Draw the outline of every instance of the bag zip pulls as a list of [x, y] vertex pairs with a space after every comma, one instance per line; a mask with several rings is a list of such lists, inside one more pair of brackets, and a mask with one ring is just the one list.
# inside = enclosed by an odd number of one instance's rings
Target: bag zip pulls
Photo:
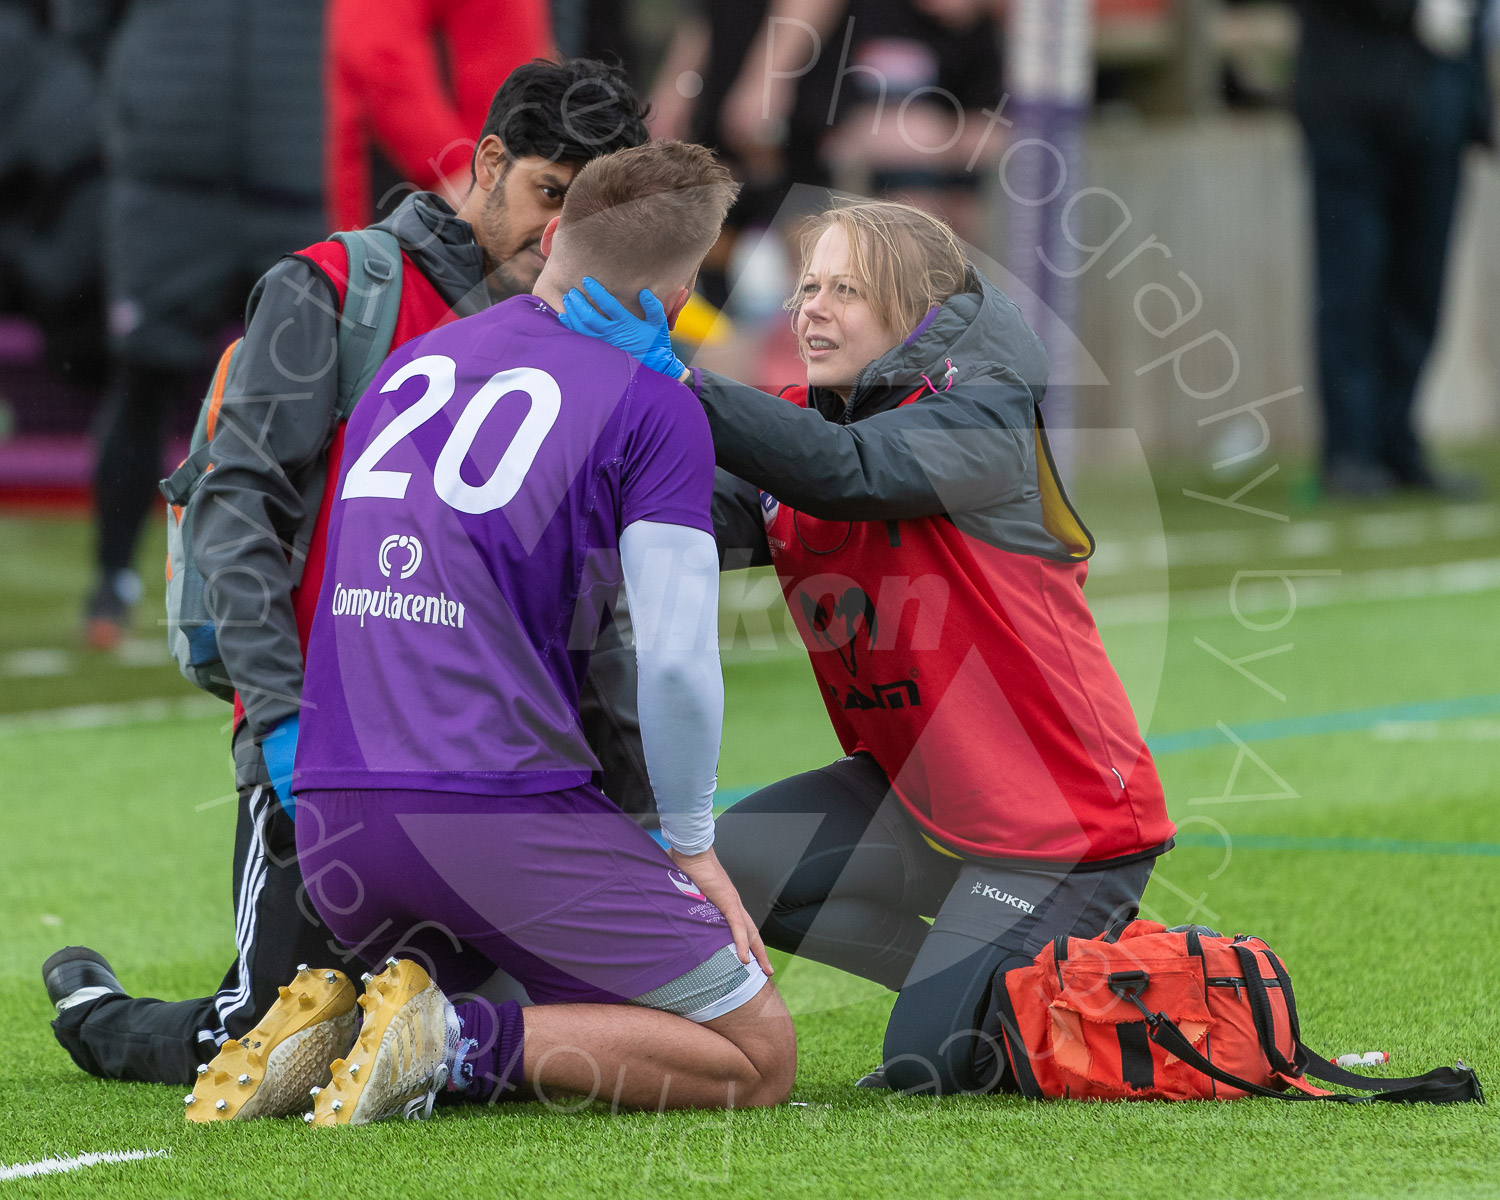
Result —
[[[1240, 991], [1248, 985], [1242, 977], [1228, 976], [1230, 977], [1212, 977], [1205, 980], [1207, 986], [1214, 987], [1233, 987], [1236, 991], [1238, 1000]], [[1273, 988], [1280, 989], [1280, 980], [1261, 980], [1268, 989]]]
[[1223, 977], [1221, 978], [1212, 978], [1205, 981], [1208, 987], [1231, 987], [1235, 990], [1237, 1003], [1242, 1000], [1242, 992], [1246, 983], [1238, 977]]

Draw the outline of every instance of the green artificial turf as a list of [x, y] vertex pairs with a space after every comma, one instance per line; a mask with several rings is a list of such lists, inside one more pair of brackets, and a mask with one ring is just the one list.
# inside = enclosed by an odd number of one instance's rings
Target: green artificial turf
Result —
[[[1256, 1100], [1217, 1105], [1031, 1103], [1014, 1098], [905, 1099], [849, 1086], [877, 1062], [889, 993], [816, 964], [778, 958], [778, 980], [797, 1019], [801, 1060], [793, 1105], [750, 1113], [613, 1114], [603, 1102], [569, 1113], [534, 1104], [443, 1111], [431, 1124], [311, 1131], [295, 1120], [199, 1128], [183, 1121], [180, 1089], [96, 1081], [78, 1071], [52, 1039], [38, 965], [58, 945], [84, 942], [105, 952], [132, 991], [178, 999], [214, 989], [232, 956], [228, 862], [234, 816], [223, 711], [129, 722], [130, 708], [79, 715], [76, 706], [191, 695], [153, 646], [156, 596], [141, 610], [139, 644], [123, 661], [76, 650], [77, 599], [87, 581], [85, 528], [76, 519], [0, 519], [0, 1058], [0, 1167], [100, 1151], [162, 1150], [167, 1156], [43, 1178], [0, 1180], [5, 1196], [616, 1196], [1085, 1197], [1500, 1197], [1500, 1120], [1488, 1107], [1296, 1106]], [[1324, 553], [1287, 560], [1272, 524], [1181, 497], [1204, 481], [1168, 478], [1143, 491], [1139, 479], [1093, 484], [1100, 539], [1238, 537], [1243, 558], [1209, 563], [1130, 563], [1089, 583], [1098, 601], [1167, 589], [1171, 620], [1105, 622], [1104, 636], [1144, 711], [1183, 844], [1160, 863], [1145, 906], [1168, 923], [1191, 919], [1263, 935], [1289, 963], [1308, 1040], [1329, 1053], [1387, 1049], [1392, 1073], [1411, 1073], [1461, 1057], [1490, 1082], [1500, 1081], [1500, 815], [1500, 591], [1493, 583], [1380, 600], [1369, 573], [1500, 557], [1500, 536], [1470, 519], [1467, 535], [1401, 549], [1371, 544], [1380, 516], [1441, 527], [1444, 509], [1415, 502], [1383, 509], [1308, 508], [1293, 489], [1277, 493], [1293, 525], [1324, 521], [1333, 530]], [[725, 615], [727, 711], [721, 782], [727, 798], [838, 753], [803, 657], [788, 647], [776, 615], [752, 646], [743, 612]], [[1301, 607], [1282, 629], [1257, 631], [1214, 602], [1237, 571], [1291, 566], [1344, 571], [1346, 599]], [[1290, 643], [1292, 648], [1245, 664], [1284, 700], [1224, 665], [1200, 641], [1236, 658]]]

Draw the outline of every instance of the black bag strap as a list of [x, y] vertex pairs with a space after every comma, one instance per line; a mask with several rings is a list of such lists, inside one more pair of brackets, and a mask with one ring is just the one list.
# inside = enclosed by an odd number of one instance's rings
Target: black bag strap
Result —
[[1438, 1103], [1465, 1100], [1484, 1102], [1483, 1092], [1476, 1073], [1461, 1061], [1453, 1068], [1438, 1068], [1418, 1076], [1399, 1078], [1362, 1076], [1346, 1070], [1316, 1054], [1300, 1043], [1298, 1045], [1308, 1059], [1303, 1073], [1317, 1080], [1342, 1086], [1384, 1092], [1418, 1091], [1435, 1084], [1447, 1089], [1461, 1081], [1472, 1094], [1456, 1095], [1448, 1098], [1413, 1095], [1404, 1099], [1412, 1100], [1431, 1100]]
[[[1148, 981], [1143, 970], [1110, 977], [1110, 987], [1117, 995], [1133, 1003], [1144, 1016], [1150, 1039], [1193, 1068], [1219, 1082], [1254, 1095], [1290, 1101], [1327, 1101], [1341, 1103], [1433, 1103], [1484, 1102], [1482, 1087], [1474, 1071], [1461, 1063], [1454, 1067], [1440, 1067], [1415, 1077], [1392, 1079], [1359, 1076], [1324, 1061], [1296, 1039], [1294, 1057], [1303, 1063], [1302, 1069], [1281, 1073], [1295, 1075], [1307, 1074], [1319, 1080], [1376, 1093], [1362, 1096], [1343, 1094], [1312, 1095], [1296, 1090], [1281, 1092], [1240, 1078], [1212, 1063], [1195, 1048], [1174, 1022], [1161, 1013], [1152, 1013], [1139, 998]], [[1246, 971], [1247, 982], [1260, 977], [1258, 963]], [[1268, 1020], [1270, 1012], [1263, 981], [1260, 986]], [[1258, 1030], [1262, 1022], [1256, 1017]]]
[[[1260, 970], [1260, 952], [1248, 945], [1236, 944], [1231, 947], [1239, 959], [1246, 986], [1246, 993], [1263, 1051], [1274, 1070], [1287, 1075], [1299, 1075], [1302, 1064], [1296, 1061], [1296, 1050], [1290, 1061], [1281, 1054], [1276, 1039], [1275, 1020], [1266, 985]], [[1289, 1030], [1294, 1047], [1300, 1043], [1300, 1030], [1297, 1024], [1289, 980], [1283, 985], [1282, 974], [1278, 974], [1278, 987], [1285, 987], [1285, 1000], [1289, 1021]], [[1266, 957], [1274, 962], [1275, 956], [1266, 950]]]
[[1034, 1075], [1024, 1041], [1020, 1034], [1018, 1021], [1002, 975], [992, 981], [994, 1011], [1001, 1027], [1016, 1084], [1024, 1096], [1033, 1099], [1046, 1098]]
[[1153, 1026], [1148, 1021], [1148, 1032], [1152, 1040], [1194, 1068], [1218, 1081], [1256, 1095], [1291, 1101], [1327, 1101], [1343, 1103], [1435, 1103], [1484, 1102], [1483, 1092], [1476, 1073], [1466, 1066], [1440, 1067], [1416, 1077], [1396, 1079], [1359, 1076], [1322, 1061], [1301, 1043], [1297, 1043], [1298, 1051], [1309, 1060], [1304, 1073], [1322, 1081], [1373, 1092], [1368, 1095], [1331, 1094], [1311, 1095], [1294, 1089], [1280, 1092], [1238, 1078], [1216, 1066], [1198, 1052], [1172, 1021], [1163, 1017]]

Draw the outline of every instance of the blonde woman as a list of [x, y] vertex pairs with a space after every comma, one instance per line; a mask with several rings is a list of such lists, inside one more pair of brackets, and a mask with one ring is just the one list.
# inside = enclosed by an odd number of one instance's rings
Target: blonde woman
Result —
[[720, 547], [750, 547], [754, 562], [774, 564], [846, 757], [757, 791], [719, 818], [718, 851], [769, 946], [842, 968], [900, 991], [885, 1035], [884, 1068], [862, 1082], [916, 1092], [989, 1092], [1009, 1085], [991, 1002], [992, 981], [1062, 934], [1094, 936], [1133, 917], [1155, 860], [1173, 840], [1157, 772], [1082, 594], [1093, 540], [1068, 501], [1054, 469], [1040, 417], [1046, 356], [1014, 304], [970, 266], [950, 229], [939, 219], [901, 204], [865, 202], [834, 205], [808, 229], [799, 284], [789, 303], [808, 382], [778, 398], [709, 372], [685, 371], [671, 355], [659, 304], [641, 292], [642, 321], [596, 286], [569, 295], [566, 322], [618, 344], [694, 389], [709, 418], [719, 467], [747, 485], [721, 486], [715, 505]]

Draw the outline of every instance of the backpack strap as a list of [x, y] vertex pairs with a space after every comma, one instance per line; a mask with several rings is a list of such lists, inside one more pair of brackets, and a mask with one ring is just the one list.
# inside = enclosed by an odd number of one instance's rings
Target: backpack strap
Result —
[[348, 255], [348, 277], [339, 326], [339, 375], [337, 421], [345, 420], [368, 387], [390, 350], [400, 307], [402, 275], [402, 251], [396, 236], [378, 227], [338, 232], [331, 236], [345, 247]]
[[[1370, 1092], [1374, 1095], [1354, 1095], [1296, 1090], [1284, 1093], [1240, 1078], [1217, 1066], [1198, 1051], [1175, 1023], [1161, 1013], [1152, 1013], [1139, 998], [1146, 981], [1138, 978], [1146, 972], [1133, 972], [1110, 978], [1111, 991], [1135, 1004], [1145, 1018], [1150, 1039], [1185, 1063], [1219, 1082], [1257, 1096], [1290, 1101], [1325, 1101], [1349, 1104], [1377, 1102], [1404, 1103], [1453, 1103], [1469, 1101], [1484, 1102], [1483, 1090], [1474, 1071], [1461, 1063], [1452, 1068], [1440, 1067], [1415, 1077], [1393, 1079], [1359, 1076], [1327, 1063], [1296, 1039], [1294, 1056], [1302, 1068], [1288, 1076], [1288, 1082], [1298, 1087], [1303, 1073], [1323, 1081]], [[1258, 972], [1247, 972], [1247, 981]]]
[[[339, 321], [338, 346], [338, 385], [334, 425], [346, 421], [389, 353], [399, 315], [402, 286], [402, 253], [399, 241], [387, 231], [375, 228], [334, 233], [331, 238], [345, 246], [348, 256], [348, 274]], [[321, 460], [303, 481], [302, 492], [306, 516], [294, 539], [291, 557], [292, 584], [299, 587], [328, 484], [326, 460]]]

